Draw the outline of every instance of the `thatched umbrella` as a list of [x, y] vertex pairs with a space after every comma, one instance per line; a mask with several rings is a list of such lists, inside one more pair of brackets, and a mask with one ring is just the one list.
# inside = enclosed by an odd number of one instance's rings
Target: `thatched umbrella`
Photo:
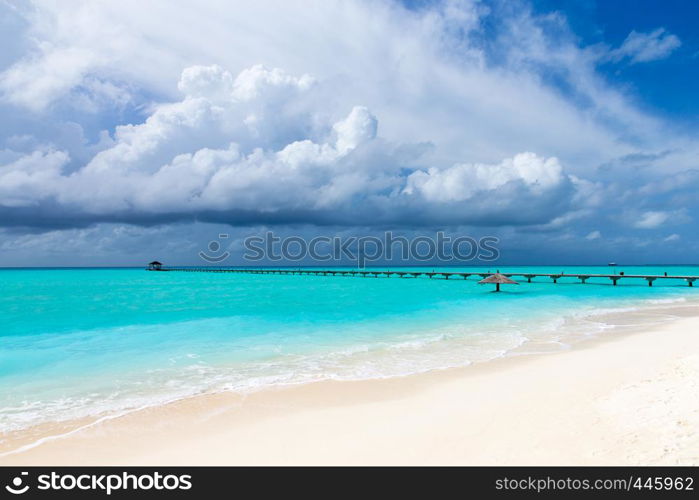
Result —
[[477, 283], [482, 284], [489, 284], [493, 283], [496, 284], [496, 292], [500, 292], [500, 284], [518, 284], [517, 282], [499, 273], [491, 275]]

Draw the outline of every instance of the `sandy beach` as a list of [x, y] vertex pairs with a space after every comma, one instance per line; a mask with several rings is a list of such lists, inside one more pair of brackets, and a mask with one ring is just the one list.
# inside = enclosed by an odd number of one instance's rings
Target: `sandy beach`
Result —
[[392, 379], [351, 382], [320, 382], [242, 395], [227, 393], [204, 395], [95, 422], [85, 421], [45, 427], [3, 437], [1, 465], [52, 465], [105, 464], [131, 465], [340, 464], [425, 464], [474, 465], [507, 464], [604, 465], [699, 464], [699, 309], [695, 304], [671, 309], [676, 319], [658, 326], [626, 328], [580, 343], [565, 352], [513, 357], [462, 368]]

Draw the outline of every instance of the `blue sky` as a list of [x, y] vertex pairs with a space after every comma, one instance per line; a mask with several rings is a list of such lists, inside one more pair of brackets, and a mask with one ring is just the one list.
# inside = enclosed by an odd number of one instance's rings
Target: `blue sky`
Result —
[[699, 112], [699, 101], [696, 97], [695, 83], [699, 75], [699, 34], [696, 29], [695, 21], [699, 16], [699, 4], [682, 0], [655, 1], [649, 0], [618, 0], [601, 2], [582, 0], [538, 0], [532, 3], [535, 12], [542, 14], [559, 11], [565, 15], [573, 31], [584, 45], [603, 44], [618, 46], [622, 44], [631, 31], [651, 32], [660, 26], [680, 39], [682, 45], [672, 52], [672, 56], [655, 61], [651, 64], [637, 64], [622, 66], [608, 64], [600, 66], [600, 71], [612, 82], [618, 85], [627, 85], [637, 100], [650, 111], [665, 115], [670, 119], [685, 120], [696, 125]]
[[155, 257], [167, 263], [198, 263], [197, 253], [220, 233], [228, 233], [235, 264], [243, 237], [272, 230], [289, 235], [369, 235], [391, 230], [410, 236], [444, 230], [454, 235], [499, 236], [506, 263], [693, 263], [699, 251], [696, 220], [699, 215], [698, 115], [699, 38], [692, 24], [699, 10], [692, 2], [610, 1], [337, 1], [260, 2], [235, 6], [221, 0], [206, 0], [195, 8], [185, 2], [24, 2], [0, 0], [0, 240], [0, 265], [138, 265]]

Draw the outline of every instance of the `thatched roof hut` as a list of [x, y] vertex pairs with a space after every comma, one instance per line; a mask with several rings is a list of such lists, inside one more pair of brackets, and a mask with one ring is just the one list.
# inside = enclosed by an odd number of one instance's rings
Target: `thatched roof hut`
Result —
[[163, 264], [161, 262], [157, 261], [153, 261], [148, 264], [148, 269], [153, 270], [160, 270]]
[[500, 273], [495, 273], [478, 282], [480, 284], [496, 284], [496, 290], [494, 291], [500, 292], [500, 284], [518, 284], [517, 282], [511, 279]]

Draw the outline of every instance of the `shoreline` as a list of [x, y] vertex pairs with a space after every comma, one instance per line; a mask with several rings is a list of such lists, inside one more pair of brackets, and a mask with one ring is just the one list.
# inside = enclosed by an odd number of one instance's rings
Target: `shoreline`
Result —
[[[580, 309], [542, 320], [527, 331], [520, 331], [520, 343], [483, 358], [469, 358], [457, 361], [449, 360], [444, 364], [417, 368], [414, 364], [409, 371], [385, 371], [381, 373], [356, 376], [343, 376], [338, 373], [315, 379], [311, 378], [283, 382], [273, 381], [263, 385], [247, 385], [228, 387], [211, 387], [178, 395], [164, 396], [157, 393], [151, 401], [140, 401], [134, 406], [125, 406], [50, 420], [31, 423], [23, 427], [0, 430], [0, 458], [11, 451], [6, 442], [16, 441], [18, 435], [22, 442], [29, 435], [39, 436], [39, 439], [52, 439], [104, 420], [108, 420], [150, 408], [168, 405], [190, 398], [229, 392], [245, 395], [260, 391], [275, 390], [326, 381], [358, 382], [400, 378], [468, 367], [515, 357], [548, 354], [566, 351], [581, 342], [587, 342], [601, 336], [607, 335], [606, 330], [618, 335], [623, 330], [637, 331], [641, 328], [654, 327], [674, 320], [673, 311], [696, 305], [699, 317], [699, 298], [678, 295], [673, 297], [660, 299], [645, 299], [605, 308]], [[412, 339], [395, 343], [384, 350], [365, 351], [369, 356], [362, 361], [381, 365], [384, 357], [393, 353], [396, 347], [410, 346], [407, 354], [414, 354]], [[438, 347], [439, 351], [446, 352], [468, 348], [472, 342], [469, 337], [459, 336], [446, 341], [452, 345]], [[422, 343], [420, 356], [424, 358], [436, 353], [427, 349], [435, 340], [417, 340]], [[444, 337], [443, 325], [430, 332], [435, 337]], [[641, 319], [643, 324], [626, 322], [627, 317]], [[551, 335], [553, 331], [561, 332], [561, 335]], [[23, 442], [24, 447], [32, 444]], [[657, 320], [661, 316], [665, 318]]]
[[[32, 429], [9, 436], [0, 455], [0, 465], [155, 464], [514, 464], [699, 464], [698, 422], [696, 390], [699, 378], [699, 336], [691, 334], [699, 328], [699, 307], [691, 300], [684, 304], [655, 308], [666, 315], [671, 310], [680, 318], [660, 325], [624, 327], [574, 344], [570, 349], [546, 354], [514, 355], [464, 367], [439, 370], [413, 375], [360, 381], [323, 381], [240, 394], [223, 392], [192, 396], [162, 405], [111, 416]], [[650, 312], [648, 308], [638, 313], [613, 313], [619, 321]], [[22, 452], [7, 452], [38, 441], [46, 440]], [[577, 437], [560, 433], [565, 429], [574, 434], [581, 426], [587, 429]], [[671, 394], [661, 405], [650, 401]], [[67, 434], [51, 437], [61, 426]]]

